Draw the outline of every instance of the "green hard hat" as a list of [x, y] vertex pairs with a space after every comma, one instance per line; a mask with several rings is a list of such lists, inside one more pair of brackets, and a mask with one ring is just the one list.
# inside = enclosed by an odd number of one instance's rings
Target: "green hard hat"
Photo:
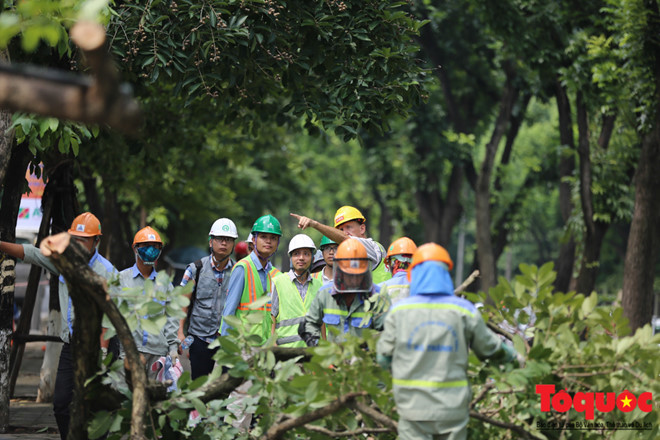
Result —
[[269, 214], [270, 215], [265, 215], [258, 218], [253, 225], [251, 232], [254, 233], [256, 232], [269, 233], [280, 236], [282, 235], [280, 222], [273, 216]]
[[331, 244], [336, 244], [336, 242], [332, 240], [325, 236], [323, 236], [320, 243], [319, 248], [321, 248], [326, 245]]

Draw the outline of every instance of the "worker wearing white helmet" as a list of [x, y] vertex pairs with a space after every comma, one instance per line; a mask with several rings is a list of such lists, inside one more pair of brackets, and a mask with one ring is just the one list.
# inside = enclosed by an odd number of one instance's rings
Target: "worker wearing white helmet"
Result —
[[184, 341], [184, 327], [186, 319], [188, 320], [187, 334], [194, 337], [189, 349], [191, 368], [191, 375], [193, 379], [208, 374], [213, 370], [214, 364], [212, 357], [218, 348], [212, 350], [208, 348], [209, 343], [217, 338], [231, 273], [234, 263], [231, 257], [238, 234], [234, 222], [227, 218], [220, 218], [213, 223], [208, 235], [210, 255], [192, 263], [187, 267], [181, 282], [181, 286], [185, 286], [190, 280], [194, 280], [195, 285], [191, 294], [189, 307], [184, 309], [187, 314], [187, 318], [181, 320], [179, 330], [179, 339]]
[[305, 343], [298, 334], [298, 327], [304, 318], [321, 285], [321, 280], [311, 277], [310, 270], [315, 249], [315, 245], [312, 239], [304, 234], [298, 234], [290, 240], [288, 251], [291, 261], [291, 268], [289, 272], [280, 274], [273, 279], [271, 298], [271, 306], [272, 324], [271, 333], [277, 335], [276, 344], [291, 347], [306, 347]]

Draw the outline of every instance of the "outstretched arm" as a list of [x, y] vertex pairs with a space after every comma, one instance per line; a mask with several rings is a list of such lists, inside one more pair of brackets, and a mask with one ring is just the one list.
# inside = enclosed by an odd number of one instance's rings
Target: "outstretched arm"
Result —
[[350, 237], [343, 232], [336, 228], [321, 223], [308, 217], [302, 216], [294, 213], [290, 213], [290, 215], [298, 220], [298, 227], [303, 230], [307, 228], [307, 227], [311, 227], [317, 230], [328, 238], [336, 242], [336, 243], [340, 243]]

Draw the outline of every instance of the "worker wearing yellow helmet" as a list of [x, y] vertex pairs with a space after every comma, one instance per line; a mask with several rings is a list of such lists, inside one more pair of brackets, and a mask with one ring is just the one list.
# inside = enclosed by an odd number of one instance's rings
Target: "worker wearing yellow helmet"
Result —
[[342, 206], [336, 212], [334, 218], [334, 227], [328, 226], [310, 218], [293, 213], [290, 215], [298, 220], [298, 227], [303, 230], [309, 227], [316, 229], [329, 239], [339, 244], [349, 238], [355, 238], [365, 247], [371, 266], [373, 283], [377, 284], [391, 278], [391, 274], [386, 270], [383, 260], [386, 252], [383, 246], [379, 243], [370, 238], [367, 238], [366, 229], [366, 219], [357, 208], [350, 206]]

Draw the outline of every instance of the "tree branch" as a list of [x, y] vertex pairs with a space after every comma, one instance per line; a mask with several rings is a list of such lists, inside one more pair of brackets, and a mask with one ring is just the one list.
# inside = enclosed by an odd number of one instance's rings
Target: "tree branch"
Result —
[[392, 419], [376, 409], [359, 400], [356, 400], [350, 405], [359, 411], [363, 414], [369, 417], [375, 421], [387, 427], [392, 431], [397, 431], [398, 427], [398, 422]]
[[303, 426], [311, 422], [322, 418], [339, 410], [344, 408], [351, 401], [358, 397], [367, 395], [367, 392], [352, 392], [344, 395], [324, 407], [320, 408], [296, 418], [290, 418], [281, 423], [275, 425], [270, 428], [262, 438], [262, 440], [275, 440], [281, 438], [284, 433], [299, 426]]
[[495, 426], [511, 430], [519, 435], [519, 438], [537, 440], [542, 440], [541, 438], [534, 435], [526, 430], [520, 426], [495, 420], [482, 414], [475, 411], [470, 411], [470, 416], [476, 419]]
[[351, 437], [363, 434], [372, 434], [393, 432], [393, 430], [389, 428], [360, 428], [353, 431], [342, 431], [336, 432], [319, 426], [311, 425], [304, 425], [305, 429], [323, 434], [329, 437], [336, 438]]
[[456, 288], [455, 287], [454, 293], [457, 294], [461, 293], [476, 280], [479, 276], [479, 270], [474, 270], [468, 277], [461, 285]]

